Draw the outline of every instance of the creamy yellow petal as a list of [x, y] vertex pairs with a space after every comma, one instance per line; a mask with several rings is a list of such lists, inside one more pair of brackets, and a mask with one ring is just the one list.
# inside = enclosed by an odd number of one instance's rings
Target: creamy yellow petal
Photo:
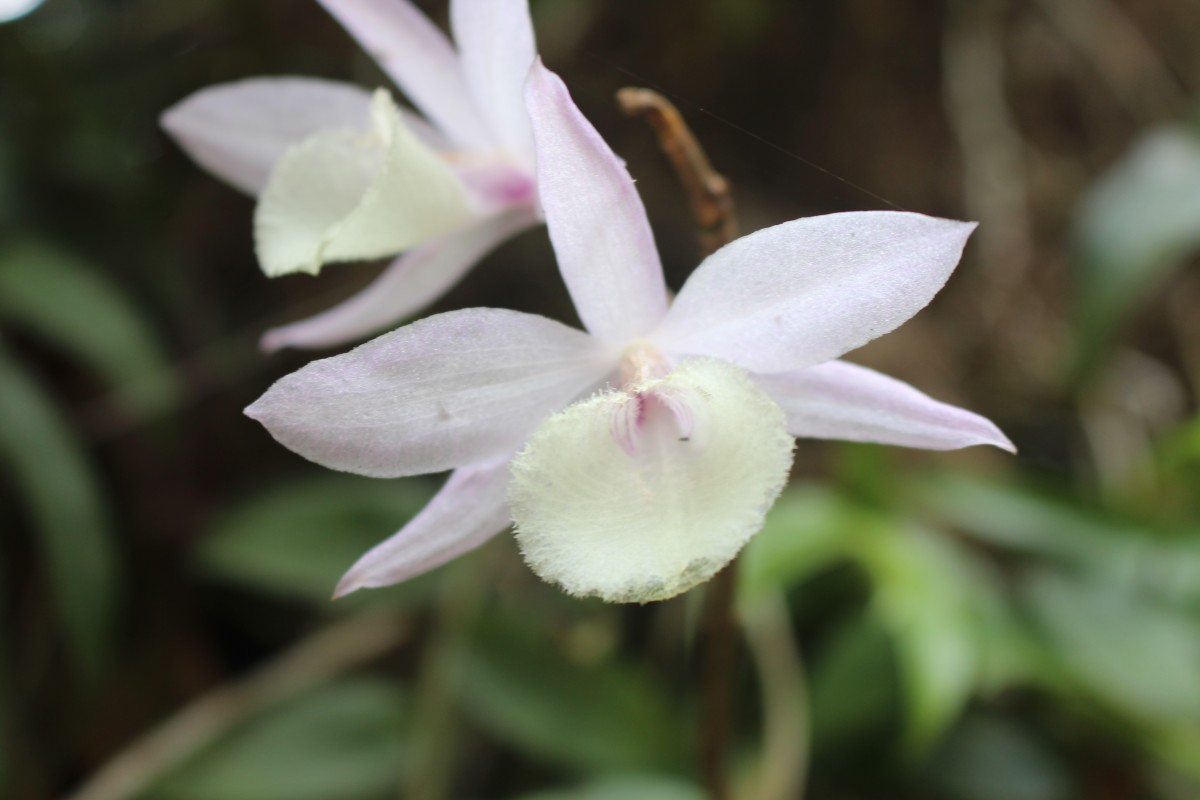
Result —
[[535, 573], [575, 595], [599, 597], [610, 602], [645, 602], [669, 598], [704, 582], [729, 563], [762, 525], [764, 516], [785, 484], [792, 460], [793, 440], [786, 430], [784, 414], [738, 367], [716, 359], [692, 359], [662, 378], [622, 391], [607, 391], [575, 404], [544, 422], [513, 462], [509, 498], [521, 551]]
[[289, 149], [276, 165], [257, 205], [255, 217], [256, 248], [263, 271], [270, 277], [296, 272], [317, 273], [324, 263], [378, 258], [394, 254], [455, 229], [472, 219], [468, 198], [457, 175], [437, 152], [421, 141], [404, 123], [400, 112], [387, 92], [379, 89], [373, 99], [371, 131], [364, 133], [341, 128], [322, 132]]

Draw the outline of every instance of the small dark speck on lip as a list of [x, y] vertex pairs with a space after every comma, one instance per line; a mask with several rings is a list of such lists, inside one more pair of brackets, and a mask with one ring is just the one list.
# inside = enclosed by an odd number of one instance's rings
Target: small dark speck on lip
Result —
[[690, 437], [680, 437], [679, 440], [681, 442], [688, 442], [690, 441]]

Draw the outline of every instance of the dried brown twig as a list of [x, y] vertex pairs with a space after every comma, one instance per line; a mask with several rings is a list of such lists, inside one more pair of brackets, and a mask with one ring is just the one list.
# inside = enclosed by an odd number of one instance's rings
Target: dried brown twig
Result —
[[643, 116], [655, 130], [661, 148], [672, 164], [690, 200], [694, 216], [700, 229], [700, 238], [704, 256], [710, 254], [737, 237], [737, 220], [729, 181], [715, 170], [676, 107], [660, 94], [650, 89], [638, 88], [623, 88], [617, 92], [618, 103], [627, 114]]

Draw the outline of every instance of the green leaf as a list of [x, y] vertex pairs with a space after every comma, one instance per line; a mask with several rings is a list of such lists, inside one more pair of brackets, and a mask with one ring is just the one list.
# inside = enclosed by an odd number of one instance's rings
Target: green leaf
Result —
[[950, 523], [993, 545], [1072, 563], [1095, 563], [1097, 559], [1109, 559], [1111, 555], [1097, 553], [1098, 539], [1133, 538], [1141, 533], [1135, 526], [1123, 524], [1109, 515], [1015, 486], [973, 478], [944, 474], [934, 476], [921, 487], [921, 498], [925, 506]]
[[871, 734], [887, 730], [889, 724], [899, 713], [900, 689], [898, 682], [896, 655], [885, 629], [873, 617], [855, 618], [838, 628], [830, 640], [820, 651], [812, 669], [812, 720], [814, 745], [822, 751], [835, 751], [849, 748]]
[[583, 665], [570, 661], [532, 622], [491, 615], [480, 622], [467, 654], [462, 685], [465, 710], [498, 737], [538, 757], [585, 771], [601, 772], [658, 769], [673, 770], [686, 761], [686, 748], [691, 745], [667, 704], [668, 689], [654, 684], [644, 675], [621, 663]]
[[934, 780], [952, 800], [1067, 800], [1078, 796], [1067, 770], [1050, 752], [1028, 733], [1012, 723], [997, 717], [972, 716], [955, 730], [933, 762], [930, 772]]
[[906, 706], [905, 747], [911, 755], [926, 751], [958, 716], [983, 674], [983, 644], [979, 632], [981, 609], [978, 593], [986, 590], [989, 582], [946, 538], [927, 531], [864, 515], [858, 532], [857, 557], [870, 576], [874, 592], [873, 609], [895, 642]]
[[1100, 582], [1075, 579], [1043, 571], [1030, 578], [1025, 586], [1025, 598], [1045, 633], [1045, 644], [1075, 678], [1069, 682], [1086, 688], [1111, 708], [1159, 723], [1200, 722], [1200, 632], [1195, 619], [1166, 606]]
[[396, 784], [405, 767], [405, 751], [409, 736], [405, 698], [400, 690], [389, 683], [372, 679], [358, 679], [314, 692], [252, 719], [166, 778], [146, 795], [153, 800], [354, 800], [383, 797]]
[[1133, 522], [1126, 522], [1097, 510], [1011, 486], [955, 476], [939, 476], [921, 488], [922, 503], [947, 522], [992, 545], [1052, 561], [1091, 573], [1101, 579], [1177, 602], [1200, 604], [1200, 539], [1194, 536], [1170, 537]]
[[198, 552], [201, 565], [224, 578], [272, 592], [304, 598], [328, 600], [339, 578], [363, 553], [401, 528], [431, 497], [429, 484], [415, 480], [388, 481], [339, 475], [324, 475], [271, 489], [245, 503], [218, 519], [210, 528]]
[[521, 800], [704, 800], [708, 795], [698, 787], [673, 778], [647, 775], [610, 776], [602, 780], [571, 789], [561, 789], [524, 796]]
[[28, 329], [81, 360], [118, 389], [120, 406], [141, 414], [161, 407], [173, 398], [175, 389], [156, 336], [127, 298], [94, 266], [51, 247], [32, 241], [9, 246], [0, 251], [0, 321]]
[[1131, 150], [1096, 183], [1079, 207], [1075, 231], [1075, 265], [1079, 281], [1079, 309], [1080, 369], [1089, 371], [1117, 326], [1124, 322], [1135, 305], [1147, 296], [1167, 271], [1178, 266], [1200, 246], [1200, 137], [1180, 127], [1167, 127], [1146, 133]]
[[108, 510], [89, 463], [75, 437], [58, 414], [51, 399], [1, 346], [0, 351], [0, 465], [17, 491], [17, 499], [23, 503], [38, 534], [40, 547], [48, 564], [56, 604], [78, 664], [86, 673], [94, 673], [101, 663], [109, 636], [116, 591], [115, 559], [111, 548]]
[[[1164, 798], [1181, 797], [1191, 800], [1200, 795], [1200, 729], [1193, 723], [1172, 724], [1144, 726], [1136, 730], [1134, 742], [1142, 747], [1162, 762], [1178, 772], [1171, 786], [1178, 794], [1167, 791], [1161, 792]], [[1127, 727], [1123, 732], [1129, 734]]]
[[777, 502], [768, 515], [764, 527], [751, 541], [737, 561], [739, 572], [738, 580], [739, 604], [752, 604], [758, 597], [792, 588], [846, 555], [850, 533], [847, 529], [852, 522], [852, 512], [844, 501], [834, 493], [821, 487], [807, 486], [789, 489]]

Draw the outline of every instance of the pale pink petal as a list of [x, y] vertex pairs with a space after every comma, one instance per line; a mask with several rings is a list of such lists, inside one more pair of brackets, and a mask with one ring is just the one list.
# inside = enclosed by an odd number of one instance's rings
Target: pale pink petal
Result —
[[575, 106], [563, 82], [538, 61], [530, 74], [526, 95], [536, 146], [539, 193], [558, 263], [581, 320], [591, 333], [608, 341], [624, 342], [647, 333], [661, 320], [668, 303], [661, 265], [642, 202], [624, 165]]
[[509, 481], [509, 457], [496, 462], [466, 466], [454, 471], [444, 486], [425, 508], [398, 532], [362, 556], [339, 582], [333, 597], [338, 598], [363, 588], [376, 588], [395, 584], [429, 571], [484, 544], [511, 524], [506, 494]]
[[272, 168], [287, 149], [322, 131], [339, 128], [363, 129], [370, 119], [371, 94], [356, 86], [317, 79], [286, 77], [250, 79], [212, 86], [199, 91], [167, 110], [161, 117], [161, 125], [193, 160], [218, 177], [248, 194], [257, 195], [265, 187]]
[[369, 286], [333, 308], [309, 318], [267, 331], [261, 342], [262, 349], [271, 352], [285, 347], [306, 348], [329, 348], [359, 340], [389, 328], [434, 302], [460, 280], [463, 275], [496, 246], [536, 223], [530, 209], [507, 212], [413, 250], [399, 257]]
[[457, 54], [446, 36], [408, 0], [318, 0], [378, 63], [415, 105], [439, 128], [459, 145], [471, 147], [487, 146], [491, 139], [467, 89]]
[[245, 412], [263, 424], [281, 444], [324, 467], [376, 477], [394, 477], [437, 472], [511, 453], [545, 417], [563, 407], [614, 369], [617, 358], [584, 333], [543, 317], [498, 309], [470, 309], [432, 316], [382, 336], [343, 355], [316, 361], [279, 380]]
[[523, 96], [525, 82], [536, 54], [534, 34], [527, 0], [452, 0], [451, 5], [452, 26], [467, 84], [478, 108], [501, 142], [515, 155], [532, 164], [532, 146], [529, 120]]
[[755, 372], [783, 372], [829, 361], [901, 325], [927, 304], [941, 288], [957, 264], [974, 224], [935, 218], [907, 212], [852, 212], [797, 220], [753, 233], [724, 247], [701, 264], [685, 284], [653, 339], [666, 351], [722, 357]]
[[785, 412], [789, 431], [793, 436], [877, 443], [935, 450], [948, 450], [977, 445], [992, 445], [1012, 452], [1016, 450], [1009, 440], [992, 422], [972, 412], [934, 400], [908, 384], [866, 368], [842, 361], [830, 362], [794, 372], [754, 376], [755, 380]]

